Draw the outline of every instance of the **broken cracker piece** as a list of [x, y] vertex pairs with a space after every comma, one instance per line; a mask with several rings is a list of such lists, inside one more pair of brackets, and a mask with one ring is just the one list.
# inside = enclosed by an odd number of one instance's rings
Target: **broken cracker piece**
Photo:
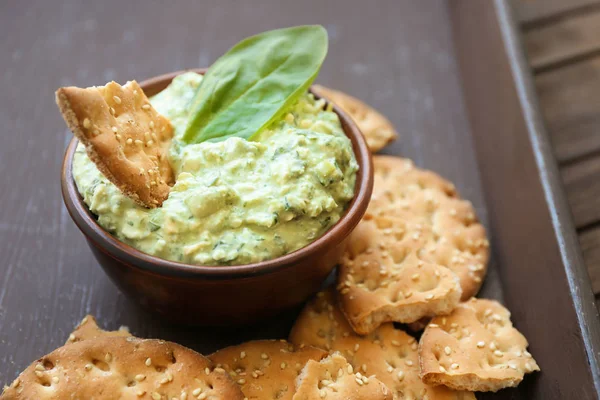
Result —
[[[104, 400], [145, 398], [154, 400], [181, 399], [195, 397], [218, 400], [242, 400], [244, 396], [238, 387], [224, 371], [214, 369], [211, 362], [206, 358], [192, 350], [176, 344], [159, 340], [144, 340], [131, 337], [100, 337], [66, 345], [41, 358], [28, 367], [0, 396], [1, 400], [89, 399]], [[204, 397], [196, 397], [202, 393]]]
[[366, 140], [368, 146], [372, 152], [376, 152], [380, 150], [392, 141], [397, 139], [398, 134], [389, 120], [376, 110], [363, 102], [345, 93], [319, 85], [313, 85], [312, 90], [318, 95], [331, 101], [345, 112], [355, 121]]
[[153, 208], [160, 206], [167, 197], [174, 182], [173, 172], [167, 158], [167, 153], [173, 133], [173, 129], [168, 119], [159, 114], [153, 107], [137, 82], [131, 81], [122, 86], [112, 81], [102, 87], [79, 88], [75, 87], [64, 87], [56, 90], [56, 102], [67, 125], [73, 133], [84, 145], [88, 155], [102, 173], [126, 195], [142, 206]]
[[[357, 332], [363, 334], [373, 330], [381, 321], [390, 320], [408, 323], [416, 321], [405, 319], [406, 313], [399, 311], [407, 299], [437, 283], [429, 275], [432, 270], [437, 279], [445, 276], [448, 270], [458, 277], [462, 291], [461, 300], [465, 301], [475, 295], [481, 286], [486, 273], [489, 256], [489, 245], [484, 227], [478, 221], [472, 204], [459, 197], [453, 184], [433, 172], [416, 168], [410, 160], [391, 156], [374, 156], [375, 184], [370, 204], [362, 220], [349, 239], [350, 246], [342, 260], [338, 275], [338, 286], [343, 310]], [[419, 271], [411, 272], [410, 277], [414, 279], [413, 289], [404, 284], [405, 276], [398, 282], [392, 274], [398, 275], [404, 263], [413, 260], [408, 254], [416, 255], [418, 266], [427, 267], [426, 282]], [[435, 293], [428, 293], [422, 301], [440, 301]], [[434, 312], [447, 314], [449, 303], [445, 303], [446, 309]], [[395, 310], [385, 302], [397, 305]], [[411, 312], [411, 319], [419, 314]], [[432, 265], [438, 265], [438, 269], [434, 270]]]
[[475, 400], [473, 393], [464, 391], [454, 391], [446, 388], [429, 385], [422, 382], [419, 375], [418, 344], [416, 340], [401, 330], [394, 327], [392, 323], [385, 323], [367, 336], [360, 336], [355, 333], [346, 320], [339, 308], [335, 298], [335, 291], [332, 287], [316, 295], [305, 307], [294, 324], [289, 337], [289, 341], [299, 347], [313, 346], [327, 350], [331, 353], [340, 352], [352, 367], [348, 371], [353, 373], [359, 372], [364, 376], [374, 376], [386, 385], [392, 393], [394, 400], [400, 400], [408, 398], [419, 400]]
[[115, 331], [106, 331], [98, 327], [95, 317], [87, 314], [69, 336], [65, 344], [74, 343], [84, 340], [94, 339], [101, 337], [128, 337], [132, 336], [128, 329], [126, 327], [122, 327]]
[[368, 334], [385, 322], [411, 323], [426, 317], [449, 313], [458, 305], [462, 292], [459, 280], [455, 273], [444, 266], [420, 260], [417, 255], [419, 248], [423, 247], [426, 235], [421, 235], [416, 239], [405, 232], [417, 230], [400, 219], [383, 216], [377, 216], [372, 218], [363, 218], [351, 236], [347, 249], [340, 263], [337, 287], [341, 296], [340, 307], [354, 331], [360, 334]]
[[296, 390], [293, 400], [319, 400], [323, 399], [334, 400], [392, 400], [392, 393], [386, 386], [373, 375], [369, 376], [358, 371], [351, 370], [351, 366], [341, 354], [335, 353], [319, 361], [309, 360], [297, 379]]
[[240, 387], [245, 396], [250, 399], [264, 398], [286, 400], [291, 400], [295, 392], [295, 382], [301, 371], [309, 360], [320, 360], [328, 354], [320, 349], [309, 347], [298, 349], [284, 340], [256, 340], [221, 349], [209, 356], [217, 368], [223, 368]]
[[514, 328], [510, 319], [510, 312], [495, 300], [473, 299], [457, 307], [450, 315], [434, 318], [424, 331], [419, 343], [420, 368], [423, 381], [430, 384], [443, 385], [456, 389], [479, 391], [496, 391], [508, 387], [514, 387], [522, 381], [524, 374], [539, 370], [537, 363], [526, 349], [528, 345], [526, 338]]

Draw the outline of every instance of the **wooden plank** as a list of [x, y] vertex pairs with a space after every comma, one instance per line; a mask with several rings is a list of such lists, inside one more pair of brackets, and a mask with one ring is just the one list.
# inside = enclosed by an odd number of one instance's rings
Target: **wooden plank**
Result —
[[555, 153], [559, 162], [564, 162], [600, 151], [600, 78], [600, 56], [589, 60], [537, 75], [536, 80], [537, 91], [542, 112], [555, 149]]
[[585, 262], [588, 268], [593, 289], [595, 294], [600, 295], [600, 227], [594, 227], [594, 228], [586, 230], [580, 233], [579, 238]]
[[530, 63], [534, 70], [547, 69], [566, 62], [571, 59], [584, 57], [600, 50], [600, 9], [596, 9], [591, 12], [560, 19], [554, 23], [543, 26], [535, 27], [524, 32], [524, 43]]
[[512, 3], [520, 22], [525, 23], [531, 23], [582, 7], [600, 3], [598, 0], [512, 0]]
[[600, 199], [600, 157], [595, 157], [564, 167], [561, 171], [565, 188], [571, 208], [576, 226], [580, 228], [600, 221], [600, 208], [598, 204], [598, 199]]

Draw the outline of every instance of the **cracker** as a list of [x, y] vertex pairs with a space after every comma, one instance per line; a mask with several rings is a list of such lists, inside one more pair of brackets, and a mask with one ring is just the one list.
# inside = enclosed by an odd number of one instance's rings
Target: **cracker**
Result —
[[64, 87], [57, 90], [56, 101], [67, 125], [74, 134], [85, 146], [88, 155], [102, 173], [126, 195], [142, 206], [153, 208], [161, 205], [168, 196], [170, 188], [174, 181], [173, 172], [167, 158], [168, 150], [173, 133], [173, 129], [169, 121], [155, 110], [137, 82], [129, 81], [124, 86], [111, 82], [102, 87], [79, 88], [75, 87]]
[[469, 392], [457, 392], [449, 389], [424, 384], [419, 377], [418, 356], [418, 344], [416, 340], [401, 330], [395, 329], [392, 323], [386, 323], [367, 336], [360, 336], [355, 333], [346, 320], [336, 303], [333, 287], [320, 293], [308, 303], [294, 324], [289, 337], [290, 342], [300, 347], [309, 345], [325, 349], [331, 352], [339, 352], [348, 360], [354, 371], [367, 376], [374, 376], [389, 388], [395, 400], [411, 398], [417, 400], [439, 400], [468, 400], [476, 398]]
[[363, 219], [351, 236], [348, 247], [341, 261], [338, 279], [338, 288], [342, 296], [341, 306], [342, 310], [355, 331], [360, 334], [367, 334], [383, 323], [393, 321], [405, 323], [416, 322], [424, 317], [450, 313], [458, 304], [462, 291], [458, 277], [449, 269], [439, 265], [419, 260], [416, 250], [424, 244], [426, 234], [416, 238], [405, 233], [416, 229], [398, 218], [378, 217]]
[[374, 377], [365, 376], [358, 372], [354, 373], [353, 369], [344, 357], [337, 352], [319, 361], [309, 360], [297, 380], [295, 394], [292, 400], [392, 400], [392, 395], [389, 389], [380, 381]]
[[249, 399], [292, 399], [295, 391], [295, 383], [301, 371], [309, 360], [320, 360], [328, 354], [324, 351], [316, 348], [308, 347], [301, 349], [297, 349], [292, 345], [284, 340], [259, 340], [247, 342], [242, 344], [221, 349], [209, 356], [217, 367], [225, 369], [240, 387], [245, 396]]
[[126, 327], [122, 327], [115, 331], [105, 331], [98, 327], [96, 319], [90, 315], [86, 315], [83, 319], [70, 335], [65, 344], [74, 343], [81, 341], [103, 337], [127, 337], [132, 336], [128, 329]]
[[514, 387], [522, 381], [524, 374], [539, 370], [537, 363], [527, 351], [528, 342], [524, 336], [514, 328], [510, 319], [510, 312], [496, 301], [474, 298], [455, 309], [451, 315], [434, 318], [422, 335], [419, 346], [421, 376], [425, 382], [432, 384], [440, 384], [457, 389], [480, 391], [495, 391], [508, 387]]
[[398, 134], [389, 120], [379, 112], [363, 102], [345, 93], [319, 85], [314, 85], [312, 88], [315, 93], [320, 96], [330, 100], [350, 116], [356, 123], [363, 134], [369, 147], [372, 152], [377, 152], [391, 142], [397, 139]]
[[82, 341], [64, 346], [41, 358], [28, 367], [5, 391], [0, 398], [4, 400], [87, 399], [103, 400], [134, 399], [170, 400], [174, 398], [220, 399], [227, 400], [245, 398], [239, 388], [224, 371], [215, 369], [207, 358], [189, 349], [173, 343], [157, 340], [144, 340], [131, 337], [104, 337]]
[[[458, 303], [458, 299], [465, 300], [473, 296], [479, 289], [485, 275], [489, 253], [485, 230], [477, 221], [471, 204], [459, 198], [452, 184], [433, 173], [415, 168], [409, 160], [386, 156], [374, 156], [375, 184], [373, 197], [365, 216], [350, 238], [348, 249], [342, 258], [338, 276], [338, 288], [341, 294], [341, 307], [354, 329], [362, 335], [374, 330], [380, 323], [390, 321], [412, 323], [426, 317], [450, 312]], [[457, 278], [460, 286], [458, 291], [454, 285]]]

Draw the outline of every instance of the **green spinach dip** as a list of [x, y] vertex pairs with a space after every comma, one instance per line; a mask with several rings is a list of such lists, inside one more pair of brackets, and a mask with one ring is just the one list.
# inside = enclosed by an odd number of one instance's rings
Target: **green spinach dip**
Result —
[[306, 93], [277, 120], [250, 140], [234, 137], [218, 142], [204, 142], [197, 144], [185, 144], [180, 140], [188, 119], [188, 105], [202, 79], [201, 75], [190, 72], [177, 76], [169, 87], [150, 100], [155, 109], [170, 120], [176, 132], [169, 153], [169, 160], [175, 172], [176, 182], [161, 208], [147, 209], [135, 204], [101, 174], [80, 144], [74, 156], [73, 173], [79, 191], [88, 207], [97, 217], [100, 225], [120, 240], [146, 253], [170, 260], [200, 265], [241, 265], [275, 258], [301, 248], [312, 242], [338, 221], [354, 194], [357, 165], [349, 139], [344, 134], [337, 115], [324, 107], [324, 102]]

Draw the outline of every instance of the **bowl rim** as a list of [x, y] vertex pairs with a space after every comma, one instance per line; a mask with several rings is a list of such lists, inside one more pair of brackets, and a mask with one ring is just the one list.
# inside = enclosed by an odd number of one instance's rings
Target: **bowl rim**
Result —
[[[65, 152], [61, 173], [61, 186], [64, 203], [72, 219], [89, 241], [93, 242], [96, 248], [111, 258], [126, 263], [132, 267], [148, 271], [156, 274], [182, 278], [221, 279], [236, 279], [253, 277], [288, 268], [310, 255], [325, 250], [331, 240], [339, 244], [352, 232], [365, 213], [373, 190], [373, 166], [372, 155], [356, 123], [343, 111], [334, 104], [332, 109], [338, 116], [345, 134], [351, 140], [354, 154], [359, 166], [355, 187], [355, 194], [349, 205], [338, 221], [316, 240], [297, 250], [279, 257], [251, 264], [224, 266], [212, 266], [191, 264], [163, 259], [143, 252], [121, 241], [101, 227], [83, 200], [77, 189], [72, 173], [72, 161], [78, 142], [76, 138], [72, 138]], [[139, 85], [145, 90], [168, 85], [174, 77], [182, 73], [191, 71], [204, 74], [206, 68], [182, 70], [165, 74], [144, 80]], [[317, 99], [321, 97], [310, 90]]]

